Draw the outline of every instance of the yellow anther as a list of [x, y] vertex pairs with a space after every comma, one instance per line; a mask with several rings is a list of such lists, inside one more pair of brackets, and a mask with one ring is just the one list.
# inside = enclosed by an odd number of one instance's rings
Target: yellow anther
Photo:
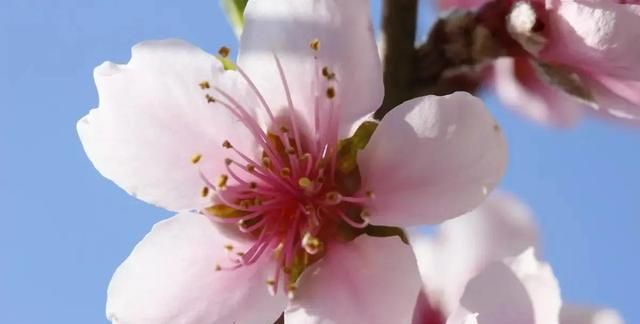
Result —
[[210, 87], [210, 85], [208, 81], [201, 81], [203, 82], [199, 83], [199, 87], [203, 90], [211, 88]]
[[300, 179], [299, 177], [298, 184], [299, 186], [304, 189], [308, 189], [308, 188], [312, 187], [313, 183], [309, 178], [305, 177], [301, 177]]
[[202, 155], [200, 154], [194, 154], [191, 158], [191, 162], [194, 164], [196, 164], [202, 159]]
[[256, 166], [251, 164], [250, 164], [246, 166], [248, 172], [253, 173], [255, 172], [256, 168]]
[[202, 188], [201, 192], [201, 196], [203, 197], [207, 197], [209, 193], [209, 187], [206, 187], [206, 186]]
[[320, 43], [319, 39], [315, 38], [310, 43], [310, 48], [315, 51], [318, 51], [320, 47]]
[[262, 163], [264, 167], [269, 168], [271, 167], [271, 160], [267, 157], [263, 157], [262, 159]]
[[309, 233], [306, 233], [303, 238], [301, 244], [302, 242], [302, 246], [308, 254], [314, 255], [318, 253], [322, 247], [322, 243], [318, 238], [313, 236]]
[[327, 80], [331, 80], [335, 79], [335, 73], [331, 72], [328, 67], [323, 67], [322, 70], [322, 74]]
[[208, 103], [214, 103], [216, 101], [215, 98], [214, 99], [211, 95], [207, 94], [206, 93], [205, 97]]
[[301, 156], [300, 156], [299, 160], [302, 161], [307, 160], [312, 158], [310, 157], [312, 157], [310, 153], [305, 153]]
[[225, 188], [228, 180], [228, 176], [224, 174], [222, 175], [220, 175], [217, 185], [222, 189]]
[[246, 254], [243, 252], [236, 252], [236, 255], [242, 257]]
[[294, 155], [296, 152], [296, 150], [292, 147], [290, 147], [286, 149], [286, 153], [290, 155]]
[[281, 126], [280, 129], [281, 132], [286, 134], [287, 132], [288, 134], [289, 130], [286, 126]]
[[230, 53], [230, 49], [227, 47], [223, 46], [218, 50], [218, 54], [224, 58], [228, 57]]
[[224, 249], [229, 252], [231, 252], [233, 249], [234, 248], [233, 245], [229, 244], [225, 244], [227, 245], [224, 245]]
[[224, 149], [225, 148], [228, 149], [233, 148], [232, 144], [227, 140], [225, 140], [222, 145]]
[[285, 167], [280, 170], [280, 175], [283, 177], [289, 177], [291, 174], [291, 170], [289, 168]]

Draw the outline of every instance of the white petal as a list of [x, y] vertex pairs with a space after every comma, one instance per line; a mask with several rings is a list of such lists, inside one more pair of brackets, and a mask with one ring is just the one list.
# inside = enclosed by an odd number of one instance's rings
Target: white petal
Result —
[[365, 188], [374, 192], [375, 196], [371, 203], [372, 223], [406, 226], [424, 224], [435, 224], [462, 214], [479, 205], [502, 177], [507, 163], [506, 142], [499, 128], [484, 106], [481, 100], [467, 93], [459, 92], [443, 97], [431, 96], [418, 98], [405, 102], [390, 112], [381, 122], [364, 151], [360, 154], [358, 160]]
[[107, 305], [107, 317], [117, 324], [184, 324], [273, 323], [284, 310], [287, 300], [283, 295], [271, 296], [266, 286], [267, 274], [273, 272], [274, 266], [268, 257], [251, 266], [233, 270], [216, 271], [216, 264], [229, 265], [231, 261], [223, 245], [232, 244], [235, 251], [245, 251], [248, 242], [240, 242], [219, 229], [208, 216], [192, 213], [183, 213], [155, 225], [151, 231], [136, 247], [132, 253], [116, 271], [109, 286]]
[[414, 236], [414, 248], [425, 287], [429, 296], [448, 312], [452, 311], [457, 307], [465, 286], [469, 280], [490, 263], [499, 261], [505, 258], [517, 256], [531, 246], [537, 246], [537, 229], [530, 212], [526, 206], [512, 196], [502, 192], [495, 192], [488, 200], [475, 210], [457, 218], [447, 221], [440, 226], [438, 233], [435, 237], [431, 238], [424, 236]]
[[478, 324], [477, 317], [478, 314], [473, 314], [471, 313], [467, 310], [462, 307], [460, 307], [448, 318], [446, 324]]
[[[533, 249], [529, 249], [516, 258], [491, 264], [468, 283], [460, 302], [461, 306], [471, 312], [478, 313], [478, 324], [558, 324], [561, 304], [560, 293], [557, 281], [549, 265], [538, 261], [535, 257]], [[487, 294], [490, 291], [490, 299]]]
[[622, 318], [615, 310], [604, 308], [599, 308], [587, 306], [568, 304], [570, 305], [563, 305], [560, 315], [560, 324], [625, 324]]
[[384, 238], [375, 238], [362, 236], [347, 244], [335, 245], [328, 252], [327, 256], [303, 274], [299, 283], [300, 288], [291, 306], [285, 314], [285, 323], [302, 324], [341, 324], [345, 323], [394, 324], [410, 323], [420, 286], [420, 281], [414, 257], [409, 246], [396, 237]]
[[[336, 74], [336, 104], [338, 108], [341, 133], [345, 135], [352, 123], [360, 117], [374, 111], [382, 102], [383, 90], [381, 64], [378, 56], [372, 28], [369, 18], [368, 0], [326, 0], [322, 1], [310, 0], [283, 1], [278, 0], [249, 1], [245, 13], [245, 24], [240, 47], [239, 64], [255, 82], [274, 110], [281, 110], [288, 105], [273, 56], [275, 52], [281, 61], [290, 88], [294, 106], [300, 115], [304, 117], [311, 127], [316, 91], [323, 99], [327, 84], [321, 73], [322, 67], [328, 67], [330, 71]], [[319, 40], [319, 49], [317, 53], [310, 48], [310, 42], [315, 39]], [[314, 55], [318, 56], [318, 65], [314, 63]], [[323, 107], [322, 111], [327, 111], [329, 107]]]
[[223, 161], [227, 152], [222, 152], [221, 142], [228, 139], [247, 154], [252, 154], [253, 142], [245, 129], [222, 108], [206, 103], [204, 91], [198, 86], [201, 81], [210, 81], [215, 86], [223, 74], [221, 65], [216, 58], [185, 42], [176, 40], [143, 42], [133, 48], [131, 61], [126, 65], [118, 65], [107, 62], [96, 68], [94, 74], [101, 105], [78, 122], [78, 133], [87, 154], [98, 170], [125, 190], [143, 200], [175, 211], [205, 206], [209, 201], [199, 196], [204, 184], [190, 158], [196, 154], [203, 154], [201, 164], [207, 175], [217, 177], [224, 167]]

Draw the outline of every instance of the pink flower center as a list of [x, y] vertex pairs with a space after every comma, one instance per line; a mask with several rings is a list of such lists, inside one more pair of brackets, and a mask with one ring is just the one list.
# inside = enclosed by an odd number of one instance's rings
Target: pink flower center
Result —
[[[281, 281], [286, 292], [292, 294], [296, 289], [296, 282], [303, 270], [324, 255], [328, 241], [353, 238], [354, 230], [365, 228], [368, 224], [368, 213], [364, 206], [372, 197], [372, 192], [360, 192], [360, 180], [357, 165], [348, 173], [341, 172], [340, 150], [346, 146], [338, 140], [338, 128], [337, 107], [333, 103], [336, 96], [336, 77], [327, 67], [319, 68], [316, 57], [317, 76], [314, 82], [318, 88], [314, 109], [315, 126], [314, 133], [303, 131], [306, 127], [296, 117], [287, 80], [280, 60], [274, 56], [288, 104], [288, 110], [284, 117], [275, 117], [266, 101], [252, 81], [240, 67], [235, 68], [255, 94], [270, 118], [271, 124], [267, 131], [263, 130], [248, 109], [240, 104], [238, 100], [223, 90], [206, 82], [199, 84], [203, 90], [213, 89], [217, 95], [206, 94], [207, 101], [225, 108], [244, 124], [260, 147], [261, 156], [253, 157], [240, 151], [226, 139], [221, 145], [230, 151], [230, 157], [223, 159], [226, 170], [215, 182], [200, 173], [207, 186], [202, 189], [203, 196], [208, 196], [210, 191], [215, 191], [212, 206], [202, 211], [224, 223], [236, 224], [238, 230], [254, 240], [252, 246], [243, 252], [230, 245], [225, 246], [230, 256], [229, 260], [219, 265], [216, 270], [231, 270], [254, 264], [266, 253], [271, 255], [276, 261], [273, 277], [266, 281], [270, 291], [275, 294]], [[319, 42], [311, 41], [311, 50], [318, 51]], [[199, 163], [201, 156], [195, 155], [192, 162]], [[220, 50], [221, 55], [226, 56], [229, 50]], [[321, 112], [328, 115], [320, 116]]]

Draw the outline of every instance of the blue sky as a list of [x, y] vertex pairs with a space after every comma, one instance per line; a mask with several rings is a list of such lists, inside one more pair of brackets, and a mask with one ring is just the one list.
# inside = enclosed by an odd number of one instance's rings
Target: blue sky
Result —
[[[2, 209], [0, 220], [0, 323], [103, 323], [106, 286], [113, 271], [154, 223], [168, 216], [168, 212], [147, 205], [132, 198], [96, 172], [84, 154], [75, 130], [75, 122], [98, 104], [92, 77], [92, 68], [105, 60], [127, 62], [132, 44], [147, 39], [180, 37], [213, 52], [222, 44], [235, 48], [235, 40], [219, 9], [217, 1], [123, 0], [1, 0], [0, 5], [0, 198]], [[621, 310], [629, 323], [640, 323], [636, 292], [640, 290], [638, 253], [640, 216], [640, 150], [640, 130], [588, 119], [572, 130], [555, 130], [528, 123], [504, 109], [488, 94], [486, 101], [503, 127], [510, 145], [510, 166], [502, 187], [517, 194], [534, 209], [543, 234], [545, 254], [560, 281], [566, 301], [611, 305]]]

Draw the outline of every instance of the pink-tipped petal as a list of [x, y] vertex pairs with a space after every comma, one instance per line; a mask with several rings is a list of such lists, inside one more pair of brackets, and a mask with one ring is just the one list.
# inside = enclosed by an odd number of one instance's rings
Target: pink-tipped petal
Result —
[[537, 246], [537, 228], [527, 207], [510, 195], [500, 192], [495, 192], [486, 202], [472, 212], [446, 222], [442, 224], [438, 233], [435, 237], [417, 236], [412, 237], [414, 249], [427, 294], [436, 303], [447, 312], [452, 312], [457, 307], [465, 286], [469, 280], [490, 263], [499, 261], [505, 258], [517, 256], [531, 246]]
[[511, 109], [537, 122], [559, 126], [571, 126], [578, 120], [581, 115], [582, 104], [573, 98], [542, 80], [526, 58], [499, 58], [494, 62], [493, 69], [494, 73], [493, 80], [496, 93], [502, 102]]
[[541, 58], [547, 61], [577, 67], [596, 74], [602, 74], [629, 79], [640, 80], [640, 65], [638, 61], [640, 54], [640, 46], [637, 41], [640, 37], [640, 9], [639, 5], [623, 4], [618, 1], [602, 0], [547, 0], [547, 8], [549, 13], [547, 30], [549, 39], [547, 47], [540, 53]]
[[299, 289], [290, 307], [285, 313], [285, 323], [326, 324], [359, 323], [382, 324], [411, 324], [412, 315], [420, 286], [418, 271], [411, 248], [396, 237], [382, 238], [373, 238], [364, 235], [349, 243], [332, 245], [326, 256], [315, 265], [305, 271], [299, 281]]
[[431, 96], [418, 98], [405, 102], [391, 111], [381, 122], [364, 151], [359, 156], [358, 161], [366, 190], [372, 190], [375, 196], [370, 203], [372, 224], [404, 225], [435, 224], [462, 214], [479, 205], [500, 180], [505, 170], [507, 159], [506, 143], [499, 127], [486, 109], [481, 100], [467, 93], [458, 92], [444, 97]]
[[[478, 314], [477, 320], [479, 324], [558, 324], [561, 304], [560, 293], [557, 281], [549, 265], [536, 260], [533, 249], [529, 249], [513, 259], [495, 263], [487, 267], [468, 283], [460, 302], [462, 307], [471, 312]], [[487, 292], [492, 292], [488, 299]]]
[[615, 310], [604, 308], [599, 308], [590, 306], [576, 305], [568, 304], [570, 305], [563, 305], [560, 315], [560, 324], [624, 324], [622, 317]]
[[239, 241], [219, 229], [208, 216], [192, 213], [183, 213], [155, 225], [151, 231], [136, 247], [115, 273], [109, 286], [107, 304], [107, 317], [116, 324], [186, 324], [273, 323], [286, 307], [287, 299], [281, 294], [272, 297], [268, 291], [266, 281], [272, 268], [268, 257], [254, 265], [233, 270], [216, 271], [217, 265], [230, 266], [231, 260], [224, 245], [233, 244], [233, 253], [243, 251], [248, 247], [248, 243]]
[[[244, 14], [245, 24], [240, 47], [239, 64], [255, 82], [275, 111], [276, 115], [287, 107], [287, 101], [274, 59], [274, 53], [279, 57], [291, 92], [294, 108], [307, 122], [309, 126], [313, 126], [313, 114], [316, 93], [325, 104], [321, 112], [329, 111], [325, 91], [329, 84], [320, 69], [327, 67], [329, 73], [335, 73], [335, 104], [338, 108], [341, 134], [345, 135], [355, 120], [377, 109], [382, 101], [383, 91], [381, 64], [379, 59], [369, 16], [368, 0], [327, 0], [323, 1], [307, 0], [286, 1], [276, 0], [249, 1]], [[317, 40], [318, 50], [313, 50], [310, 45], [313, 40]], [[314, 56], [318, 57], [317, 65], [314, 60]]]
[[[249, 154], [254, 142], [243, 127], [226, 110], [208, 103], [199, 84], [204, 81], [211, 82], [211, 87], [220, 85], [219, 80], [225, 72], [217, 59], [198, 48], [179, 40], [141, 42], [133, 48], [131, 61], [124, 66], [106, 62], [95, 69], [94, 74], [100, 101], [99, 108], [93, 110], [78, 122], [77, 129], [87, 155], [101, 173], [131, 194], [145, 201], [175, 211], [198, 208], [211, 204], [209, 200], [200, 196], [203, 184], [198, 171], [201, 164], [208, 176], [217, 177], [224, 168], [223, 160], [225, 156], [221, 144], [226, 138]], [[202, 160], [198, 166], [193, 165], [192, 157], [198, 154], [202, 155]]]

